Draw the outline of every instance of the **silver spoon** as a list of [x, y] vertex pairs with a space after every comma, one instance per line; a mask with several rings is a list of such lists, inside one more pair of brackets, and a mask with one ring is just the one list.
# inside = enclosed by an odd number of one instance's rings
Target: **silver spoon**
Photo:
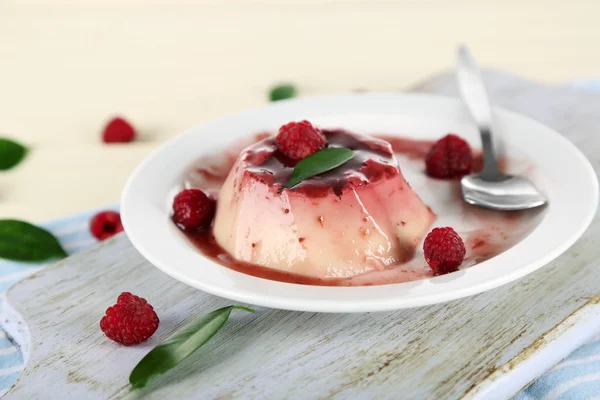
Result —
[[461, 181], [461, 187], [464, 200], [470, 204], [486, 208], [501, 210], [521, 210], [538, 207], [547, 203], [546, 199], [530, 181], [524, 177], [507, 175], [500, 172], [494, 150], [492, 138], [492, 122], [491, 109], [479, 68], [466, 46], [461, 46], [458, 51], [457, 74], [458, 87], [463, 101], [477, 125], [480, 132], [483, 150], [483, 170], [477, 175], [464, 176]]

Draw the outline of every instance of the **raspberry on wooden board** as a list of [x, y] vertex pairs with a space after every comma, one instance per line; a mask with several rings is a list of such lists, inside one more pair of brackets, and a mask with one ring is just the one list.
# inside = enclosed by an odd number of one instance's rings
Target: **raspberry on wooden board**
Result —
[[118, 298], [116, 304], [108, 308], [105, 315], [100, 322], [100, 328], [109, 338], [123, 345], [132, 345], [142, 343], [152, 336], [157, 329], [160, 321], [152, 306], [144, 299], [132, 294], [128, 292], [123, 292]]
[[96, 214], [90, 221], [90, 231], [94, 237], [100, 240], [104, 240], [117, 234], [123, 231], [123, 227], [119, 213], [114, 211], [103, 211]]

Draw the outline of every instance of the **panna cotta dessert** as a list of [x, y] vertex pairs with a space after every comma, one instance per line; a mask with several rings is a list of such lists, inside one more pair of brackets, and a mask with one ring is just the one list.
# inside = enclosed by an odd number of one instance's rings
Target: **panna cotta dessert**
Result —
[[[296, 167], [310, 156], [292, 158], [282, 150], [275, 137], [268, 138], [248, 147], [239, 155], [219, 193], [213, 232], [216, 242], [235, 259], [303, 276], [319, 278], [346, 278], [385, 268], [411, 260], [416, 248], [435, 220], [435, 216], [405, 181], [389, 143], [379, 139], [338, 130], [318, 132], [323, 135], [326, 143], [323, 148], [350, 149], [353, 157], [340, 165], [325, 172], [308, 177], [291, 188], [283, 188], [291, 179]], [[317, 129], [307, 124], [298, 130]]]

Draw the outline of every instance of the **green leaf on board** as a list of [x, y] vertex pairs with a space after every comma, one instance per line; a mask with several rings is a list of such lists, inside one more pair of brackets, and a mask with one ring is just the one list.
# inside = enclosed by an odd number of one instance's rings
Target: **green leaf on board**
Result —
[[148, 353], [136, 366], [131, 373], [129, 379], [132, 389], [143, 388], [150, 380], [153, 376], [162, 374], [175, 367], [212, 338], [225, 324], [229, 317], [232, 310], [237, 309], [253, 312], [255, 310], [241, 306], [228, 306], [209, 313], [198, 320], [180, 329]]
[[297, 163], [287, 184], [283, 187], [279, 189], [278, 193], [281, 193], [284, 189], [293, 187], [305, 180], [316, 175], [320, 174], [338, 167], [354, 157], [354, 153], [352, 150], [345, 148], [337, 148], [333, 147], [321, 150], [303, 159]]
[[68, 255], [54, 236], [50, 232], [29, 223], [17, 220], [6, 219], [0, 221], [0, 258], [18, 261], [36, 262], [56, 258], [64, 258]]

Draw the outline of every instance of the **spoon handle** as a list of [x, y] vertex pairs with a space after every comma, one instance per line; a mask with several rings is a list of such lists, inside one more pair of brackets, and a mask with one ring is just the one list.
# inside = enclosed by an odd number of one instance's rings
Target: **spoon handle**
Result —
[[479, 67], [466, 46], [460, 46], [458, 50], [457, 70], [456, 73], [459, 91], [465, 104], [478, 127], [481, 137], [483, 152], [483, 160], [484, 164], [480, 175], [483, 179], [490, 180], [496, 180], [501, 179], [501, 175], [499, 171], [494, 149], [492, 137], [492, 123], [491, 108], [481, 74]]

